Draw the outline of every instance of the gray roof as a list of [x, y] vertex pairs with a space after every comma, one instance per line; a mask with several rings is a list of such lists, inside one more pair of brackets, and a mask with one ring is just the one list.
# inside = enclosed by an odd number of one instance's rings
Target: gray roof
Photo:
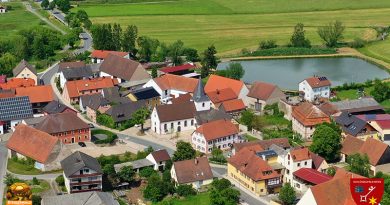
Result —
[[157, 97], [161, 96], [160, 95], [153, 87], [146, 87], [148, 88], [143, 88], [132, 91], [130, 91], [137, 99], [138, 100], [142, 100], [149, 99]]
[[130, 103], [117, 104], [112, 106], [104, 113], [109, 115], [113, 118], [114, 122], [120, 122], [131, 119], [133, 113], [139, 109], [145, 106], [145, 101], [141, 100], [143, 101], [129, 102]]
[[42, 116], [40, 117], [36, 117], [28, 118], [23, 120], [26, 124], [30, 126], [34, 126], [39, 123], [46, 118], [46, 116]]
[[46, 105], [43, 109], [43, 111], [50, 114], [54, 114], [63, 112], [64, 110], [68, 108], [67, 106], [63, 104], [58, 101], [55, 100], [51, 102]]
[[67, 68], [62, 70], [63, 76], [64, 74], [65, 79], [69, 80], [70, 79], [85, 78], [92, 77], [93, 73], [90, 67], [80, 67], [76, 68]]
[[193, 100], [196, 102], [203, 102], [210, 101], [209, 97], [205, 94], [204, 89], [204, 88], [201, 78], [199, 78], [199, 79], [196, 90], [194, 92], [193, 96]]
[[100, 72], [100, 69], [101, 63], [94, 63], [96, 64], [91, 64], [85, 65], [91, 69], [92, 73], [96, 73]]
[[124, 167], [127, 166], [132, 166], [133, 169], [137, 169], [145, 167], [151, 166], [155, 165], [151, 161], [145, 158], [143, 159], [142, 159], [130, 162], [127, 162], [119, 164], [115, 164], [114, 167], [115, 171], [118, 172]]
[[108, 55], [103, 62], [100, 67], [100, 71], [119, 78], [123, 79], [127, 81], [137, 81], [150, 79], [150, 76], [142, 66], [139, 62], [134, 61], [130, 59], [126, 59], [117, 55], [109, 54]]
[[17, 120], [25, 119], [33, 117], [33, 113], [32, 106], [31, 104], [28, 96], [22, 96], [20, 97], [16, 97], [4, 98], [0, 99], [0, 121], [4, 121]]
[[286, 150], [279, 146], [275, 144], [272, 144], [269, 148], [269, 150], [271, 150], [275, 151], [278, 156], [283, 156], [287, 155], [288, 152]]
[[372, 111], [373, 110], [383, 109], [383, 108], [376, 100], [371, 97], [366, 97], [364, 98], [352, 100], [345, 100], [337, 102], [332, 102], [333, 105], [337, 107], [337, 109], [341, 111], [356, 112]]
[[37, 75], [37, 72], [35, 68], [26, 61], [23, 59], [13, 70], [13, 75], [16, 76], [22, 71], [23, 71], [24, 68], [27, 68], [36, 75]]
[[120, 97], [119, 88], [117, 87], [111, 87], [109, 88], [103, 88], [103, 94], [102, 92], [103, 97], [107, 99], [109, 101], [117, 101]]
[[210, 109], [212, 110], [206, 111], [197, 112], [195, 116], [196, 121], [198, 125], [201, 125], [205, 123], [223, 119], [230, 120], [233, 118], [228, 114], [222, 110], [214, 109]]
[[86, 192], [82, 193], [77, 193], [64, 195], [54, 196], [44, 196], [42, 199], [42, 205], [119, 205], [119, 204], [114, 198], [112, 194], [107, 192]]
[[362, 131], [365, 127], [367, 123], [363, 120], [347, 112], [344, 112], [334, 120], [342, 127], [343, 131], [354, 136], [355, 136]]
[[94, 158], [86, 154], [79, 151], [76, 151], [76, 152], [72, 154], [66, 158], [61, 161], [61, 166], [64, 171], [65, 176], [69, 177], [70, 176], [74, 174], [76, 172], [85, 167], [87, 167], [97, 172], [102, 174], [101, 166], [100, 165], [98, 161]]
[[100, 93], [94, 93], [96, 94], [87, 95], [83, 95], [80, 97], [83, 107], [85, 107], [87, 106], [94, 110], [96, 110], [101, 106], [107, 105], [110, 102], [104, 98], [103, 97]]

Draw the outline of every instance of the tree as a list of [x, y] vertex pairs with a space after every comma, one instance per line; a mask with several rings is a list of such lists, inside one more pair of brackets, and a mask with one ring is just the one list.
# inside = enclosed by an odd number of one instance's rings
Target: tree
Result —
[[106, 114], [97, 113], [97, 115], [96, 119], [97, 123], [98, 123], [104, 126], [111, 128], [115, 128], [115, 123], [112, 117]]
[[373, 89], [370, 93], [376, 101], [381, 102], [382, 102], [385, 100], [390, 98], [390, 85], [379, 80], [376, 80], [374, 84]]
[[179, 161], [193, 159], [196, 157], [196, 152], [193, 148], [191, 144], [183, 141], [178, 141], [176, 145], [176, 151], [174, 152], [172, 160], [175, 161]]
[[147, 62], [150, 62], [153, 56], [154, 54], [155, 56], [158, 47], [160, 43], [159, 42], [157, 39], [153, 39], [149, 37], [145, 36], [142, 36], [137, 39], [137, 43], [139, 47], [139, 51], [138, 52], [140, 59], [141, 59]]
[[17, 62], [16, 58], [13, 54], [6, 52], [8, 53], [3, 54], [0, 58], [0, 73], [4, 74], [8, 76], [12, 76], [12, 69], [16, 66]]
[[182, 41], [178, 40], [169, 46], [168, 57], [170, 57], [172, 61], [173, 65], [181, 65], [183, 63], [183, 59], [180, 57], [183, 55], [183, 51], [184, 43]]
[[121, 50], [122, 46], [121, 47], [122, 39], [122, 29], [120, 25], [121, 24], [118, 24], [114, 23], [112, 29], [112, 40], [111, 38], [112, 46], [113, 50], [117, 50], [115, 51]]
[[244, 76], [245, 72], [245, 71], [240, 63], [238, 63], [232, 62], [234, 63], [230, 63], [226, 69], [226, 77], [233, 79], [239, 80]]
[[72, 30], [72, 31], [68, 33], [67, 38], [67, 42], [71, 48], [74, 48], [75, 43], [79, 40], [79, 34], [76, 30]]
[[177, 186], [176, 191], [176, 192], [179, 196], [188, 197], [186, 196], [196, 195], [196, 190], [191, 186], [193, 185], [189, 185], [185, 184], [183, 185], [181, 185]]
[[186, 59], [187, 61], [196, 62], [200, 60], [198, 53], [198, 51], [196, 49], [192, 48], [184, 48], [183, 52], [183, 55], [187, 56], [186, 57]]
[[258, 51], [259, 50], [263, 49], [267, 49], [276, 48], [277, 46], [276, 41], [274, 40], [262, 40], [259, 45]]
[[70, 9], [71, 8], [70, 1], [68, 0], [56, 0], [55, 3], [57, 5], [58, 9], [64, 12], [65, 13], [67, 13]]
[[136, 55], [136, 42], [138, 35], [138, 30], [137, 26], [133, 25], [129, 25], [123, 34], [122, 41], [122, 45], [123, 51], [129, 52], [133, 57]]
[[117, 174], [117, 175], [122, 181], [129, 182], [129, 183], [133, 181], [134, 179], [135, 173], [132, 166], [125, 166], [121, 168]]
[[157, 78], [158, 77], [157, 68], [156, 66], [152, 66], [152, 70], [151, 74], [152, 78]]
[[33, 185], [39, 185], [40, 183], [36, 177], [33, 177], [32, 182]]
[[231, 182], [226, 179], [215, 179], [212, 183], [211, 185], [210, 198], [211, 205], [231, 205], [236, 204], [239, 202], [240, 192], [237, 190], [232, 188]]
[[281, 189], [279, 195], [279, 199], [282, 201], [283, 205], [292, 205], [293, 203], [296, 199], [296, 194], [295, 190], [291, 187], [290, 183], [286, 183]]
[[206, 49], [203, 53], [203, 58], [201, 64], [202, 64], [201, 77], [204, 78], [205, 78], [209, 75], [210, 69], [216, 68], [218, 64], [216, 54], [217, 53], [216, 49], [214, 45], [212, 45]]
[[111, 177], [114, 178], [116, 177], [116, 172], [114, 167], [113, 164], [107, 164], [103, 166], [103, 170], [102, 168], [104, 174], [106, 174], [106, 175]]
[[61, 176], [56, 177], [55, 182], [56, 180], [56, 183], [60, 186], [65, 186], [65, 181], [63, 175], [59, 175]]
[[325, 124], [320, 124], [322, 125], [317, 126], [314, 132], [313, 137], [313, 142], [310, 147], [310, 150], [315, 153], [323, 157], [327, 161], [333, 162], [337, 160], [338, 159], [341, 147], [341, 135], [334, 130], [329, 126]]
[[212, 184], [211, 184], [213, 188], [218, 189], [216, 190], [221, 191], [228, 188], [232, 186], [231, 182], [228, 180], [224, 178], [220, 179], [213, 180]]
[[347, 162], [349, 165], [351, 173], [352, 172], [358, 174], [362, 176], [369, 177], [370, 167], [369, 159], [367, 155], [368, 154], [361, 154], [357, 153], [347, 157]]
[[146, 120], [149, 116], [151, 114], [149, 109], [145, 107], [140, 109], [139, 109], [133, 113], [132, 118], [133, 123], [141, 125], [141, 131], [143, 134], [144, 130], [144, 124]]
[[41, 5], [41, 6], [43, 9], [47, 9], [48, 8], [50, 3], [49, 0], [42, 0]]
[[55, 1], [53, 1], [49, 3], [48, 9], [53, 10], [54, 9], [56, 4], [55, 5]]
[[343, 39], [343, 33], [345, 29], [345, 28], [340, 21], [336, 21], [334, 22], [332, 24], [332, 22], [327, 25], [323, 27], [318, 28], [318, 31], [317, 31], [322, 40], [324, 41], [326, 46], [329, 47], [334, 47], [339, 43], [337, 42]]
[[310, 41], [306, 38], [305, 37], [305, 33], [304, 26], [302, 23], [298, 23], [294, 28], [294, 31], [291, 37], [290, 42], [293, 47], [311, 47], [311, 45]]
[[143, 191], [143, 194], [144, 198], [145, 198], [152, 201], [152, 202], [156, 202], [160, 201], [169, 193], [174, 192], [171, 190], [175, 188], [173, 188], [171, 183], [163, 182], [158, 174], [154, 174], [148, 178], [148, 184]]
[[246, 110], [242, 112], [241, 115], [240, 119], [240, 123], [248, 127], [248, 130], [252, 130], [253, 121], [255, 117], [254, 113], [250, 110]]
[[327, 169], [327, 175], [332, 176], [333, 177], [336, 173], [336, 169], [333, 167], [331, 167]]
[[18, 182], [22, 182], [23, 181], [17, 178], [13, 175], [9, 173], [6, 173], [5, 177], [4, 178], [4, 184], [8, 185], [6, 186], [11, 186], [13, 184]]
[[141, 169], [139, 173], [139, 176], [144, 178], [148, 178], [149, 177], [153, 174], [157, 172], [152, 168], [154, 167], [147, 167], [142, 169]]

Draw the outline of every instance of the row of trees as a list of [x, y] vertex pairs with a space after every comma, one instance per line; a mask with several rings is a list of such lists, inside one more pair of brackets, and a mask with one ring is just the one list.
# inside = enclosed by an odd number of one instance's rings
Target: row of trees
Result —
[[67, 13], [71, 8], [70, 0], [54, 0], [51, 2], [48, 1], [50, 0], [42, 0], [41, 5], [42, 8], [47, 9], [53, 10], [56, 7], [60, 10], [64, 12], [65, 13]]
[[175, 66], [183, 63], [183, 56], [186, 56], [186, 59], [190, 61], [199, 61], [199, 56], [196, 49], [185, 47], [184, 43], [179, 40], [169, 44], [163, 43], [156, 39], [146, 36], [138, 36], [138, 28], [134, 25], [129, 25], [124, 31], [119, 24], [99, 24], [92, 26], [91, 30], [93, 38], [94, 48], [104, 50], [113, 50], [129, 52], [131, 56], [147, 62], [152, 61], [164, 61], [168, 58], [170, 58]]
[[234, 62], [232, 63], [230, 63], [225, 70], [219, 70], [215, 73], [218, 75], [229, 78], [239, 80], [244, 76], [245, 72], [245, 71], [240, 63]]

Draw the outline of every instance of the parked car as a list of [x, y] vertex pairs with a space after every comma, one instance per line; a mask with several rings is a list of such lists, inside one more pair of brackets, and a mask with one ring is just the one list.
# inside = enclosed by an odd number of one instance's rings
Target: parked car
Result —
[[95, 127], [92, 123], [88, 123], [90, 129], [91, 128], [95, 128]]
[[86, 144], [83, 142], [78, 142], [79, 146], [84, 147], [86, 147]]

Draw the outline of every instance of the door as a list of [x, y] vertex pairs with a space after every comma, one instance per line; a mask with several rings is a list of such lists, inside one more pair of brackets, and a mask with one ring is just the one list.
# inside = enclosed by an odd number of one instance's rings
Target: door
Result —
[[75, 143], [75, 138], [72, 138], [71, 143]]
[[179, 125], [177, 128], [177, 132], [181, 132], [181, 127]]

